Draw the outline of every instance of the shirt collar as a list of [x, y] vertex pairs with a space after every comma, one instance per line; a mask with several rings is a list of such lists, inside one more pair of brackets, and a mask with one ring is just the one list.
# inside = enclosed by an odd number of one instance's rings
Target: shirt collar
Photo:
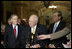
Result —
[[[15, 25], [13, 24], [12, 25], [14, 30]], [[17, 29], [17, 24], [16, 27]]]
[[59, 25], [60, 21], [57, 21], [55, 24]]
[[36, 28], [38, 26], [36, 25], [33, 27], [31, 28]]

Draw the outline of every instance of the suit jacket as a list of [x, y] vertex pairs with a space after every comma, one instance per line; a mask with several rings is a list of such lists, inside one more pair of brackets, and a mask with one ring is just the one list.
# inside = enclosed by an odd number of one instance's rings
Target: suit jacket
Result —
[[[56, 48], [57, 47], [59, 46], [60, 47], [61, 46], [62, 48], [62, 43], [66, 43], [67, 39], [66, 36], [62, 36], [61, 38], [55, 39], [50, 41], [50, 43], [54, 44]], [[61, 20], [56, 30], [54, 31], [57, 32], [64, 29], [66, 27], [66, 23], [62, 21]], [[54, 24], [55, 23], [51, 24], [48, 30], [49, 34], [54, 34], [52, 32], [53, 30]], [[54, 35], [54, 36], [55, 36], [56, 35]]]
[[5, 29], [4, 40], [4, 44], [6, 48], [20, 48], [20, 44], [21, 46], [20, 42], [22, 41], [20, 41], [21, 39], [22, 27], [23, 26], [18, 25], [18, 34], [17, 38], [15, 38], [14, 33], [13, 26], [12, 25], [8, 25]]
[[40, 44], [41, 47], [43, 47], [45, 43], [44, 44], [44, 40], [38, 40], [37, 37], [39, 35], [48, 33], [47, 32], [46, 27], [42, 25], [38, 24], [37, 25], [35, 33], [34, 40], [32, 43], [31, 38], [31, 27], [30, 26], [26, 27], [26, 41], [30, 42], [28, 43], [32, 45], [39, 44]]
[[[61, 30], [66, 27], [66, 23], [62, 21], [61, 20], [56, 30], [54, 31], [56, 32]], [[49, 34], [51, 34], [53, 30], [54, 24], [56, 23], [54, 23], [50, 25], [48, 31]]]

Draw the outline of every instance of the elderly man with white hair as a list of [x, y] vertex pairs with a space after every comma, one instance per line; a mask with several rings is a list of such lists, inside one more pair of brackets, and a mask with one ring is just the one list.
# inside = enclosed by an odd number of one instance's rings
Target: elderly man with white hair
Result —
[[44, 41], [40, 40], [37, 39], [37, 36], [43, 34], [47, 33], [46, 32], [46, 27], [43, 25], [38, 24], [38, 16], [34, 14], [30, 16], [29, 21], [29, 26], [26, 27], [26, 37], [25, 35], [26, 39], [26, 44], [29, 44], [30, 45], [29, 48], [40, 48], [44, 47]]

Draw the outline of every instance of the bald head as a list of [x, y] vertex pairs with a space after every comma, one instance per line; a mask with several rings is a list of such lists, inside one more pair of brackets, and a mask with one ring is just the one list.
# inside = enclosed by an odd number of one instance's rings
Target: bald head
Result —
[[29, 23], [30, 27], [34, 27], [38, 22], [38, 18], [37, 15], [31, 15], [29, 19]]

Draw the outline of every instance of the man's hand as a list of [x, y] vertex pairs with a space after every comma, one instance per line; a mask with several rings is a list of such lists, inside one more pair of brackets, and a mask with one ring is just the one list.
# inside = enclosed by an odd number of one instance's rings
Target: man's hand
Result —
[[2, 40], [1, 42], [2, 46], [4, 43]]
[[67, 44], [63, 44], [63, 43], [61, 44], [65, 47], [63, 48], [71, 48], [71, 41], [67, 42]]
[[35, 44], [35, 45], [29, 47], [32, 48], [39, 48], [41, 46], [39, 44]]
[[40, 35], [36, 37], [39, 39], [37, 40], [42, 40], [47, 39], [52, 37], [49, 35]]
[[49, 48], [54, 48], [56, 47], [52, 44], [49, 44]]

